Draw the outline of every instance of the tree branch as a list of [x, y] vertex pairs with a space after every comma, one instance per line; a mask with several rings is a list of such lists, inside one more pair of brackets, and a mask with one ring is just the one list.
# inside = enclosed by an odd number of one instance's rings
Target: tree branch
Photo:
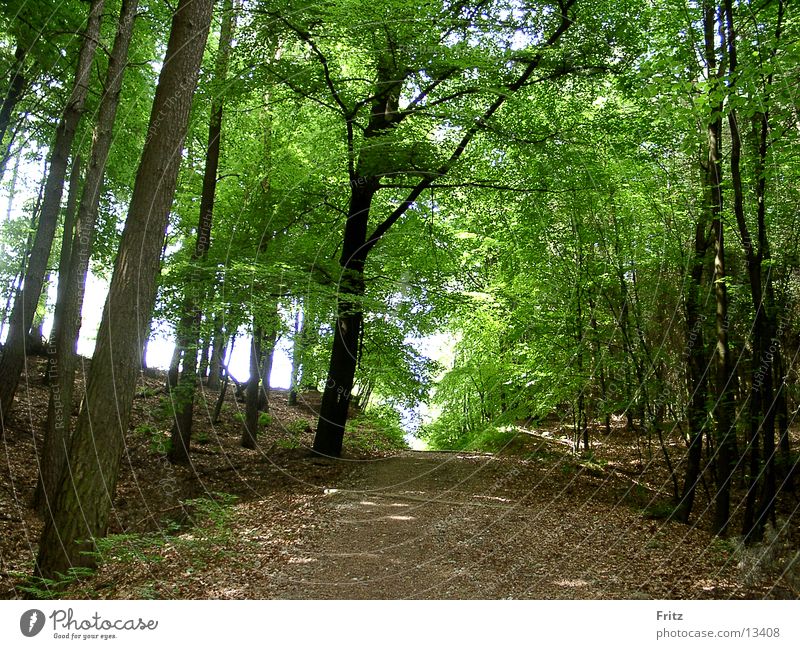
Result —
[[435, 178], [443, 176], [449, 172], [459, 159], [468, 145], [483, 126], [500, 108], [510, 96], [525, 84], [539, 66], [545, 49], [554, 45], [572, 24], [574, 20], [567, 14], [577, 0], [564, 0], [559, 3], [561, 11], [561, 21], [558, 26], [533, 58], [524, 71], [512, 84], [491, 103], [480, 117], [476, 119], [461, 139], [450, 157], [440, 166], [438, 170], [420, 181], [394, 211], [380, 224], [376, 228], [366, 241], [362, 250], [365, 257], [390, 228], [401, 218], [421, 194], [433, 184]]

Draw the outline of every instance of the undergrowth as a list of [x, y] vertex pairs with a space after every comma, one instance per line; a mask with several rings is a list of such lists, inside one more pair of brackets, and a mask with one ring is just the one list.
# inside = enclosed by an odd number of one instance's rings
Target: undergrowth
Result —
[[[132, 532], [109, 535], [95, 540], [95, 550], [91, 553], [99, 566], [114, 564], [146, 564], [151, 566], [163, 563], [169, 554], [177, 553], [185, 563], [191, 566], [190, 570], [204, 567], [212, 560], [228, 553], [233, 533], [231, 523], [236, 496], [224, 493], [214, 492], [209, 497], [188, 500], [181, 502], [186, 516], [183, 524], [173, 520], [165, 521], [161, 529], [154, 532], [140, 533]], [[58, 599], [66, 597], [83, 597], [94, 598], [98, 596], [94, 583], [95, 570], [88, 568], [73, 568], [64, 574], [59, 573], [56, 578], [46, 578], [22, 574], [15, 575], [19, 580], [17, 589], [32, 599]], [[142, 590], [139, 594], [142, 598], [152, 598], [156, 590], [151, 588]]]
[[386, 405], [378, 405], [370, 408], [354, 417], [351, 417], [346, 426], [345, 446], [352, 450], [359, 452], [388, 452], [408, 448], [405, 438], [406, 432], [402, 429], [400, 415], [393, 407]]

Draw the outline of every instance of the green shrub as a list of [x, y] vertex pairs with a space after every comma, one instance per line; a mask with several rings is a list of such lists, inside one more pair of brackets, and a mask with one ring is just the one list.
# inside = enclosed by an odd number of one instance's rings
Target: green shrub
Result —
[[298, 418], [289, 422], [285, 425], [285, 430], [289, 433], [294, 436], [298, 436], [304, 433], [308, 430], [312, 428], [311, 423], [306, 419], [302, 418]]
[[[91, 577], [94, 573], [93, 569], [78, 567], [72, 567], [65, 573], [57, 573], [57, 577], [53, 579], [29, 575], [21, 573], [10, 573], [20, 580], [16, 588], [30, 597], [38, 600], [63, 599], [66, 589], [73, 588], [82, 580]], [[83, 593], [91, 597], [94, 592], [89, 589], [80, 589]]]
[[346, 427], [345, 443], [349, 446], [360, 451], [375, 452], [384, 452], [409, 448], [404, 438], [406, 434], [402, 428], [400, 415], [395, 409], [388, 405], [378, 405], [372, 407], [349, 420]]

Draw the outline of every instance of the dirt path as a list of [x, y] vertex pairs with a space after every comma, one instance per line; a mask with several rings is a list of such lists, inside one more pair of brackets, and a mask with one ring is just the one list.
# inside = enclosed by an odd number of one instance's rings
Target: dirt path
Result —
[[312, 502], [310, 515], [317, 523], [290, 549], [281, 569], [271, 572], [267, 596], [282, 598], [394, 598], [715, 598], [736, 596], [734, 565], [718, 553], [705, 533], [680, 525], [649, 521], [624, 506], [602, 500], [603, 481], [585, 476], [570, 480], [522, 462], [488, 456], [409, 452], [393, 458], [359, 463]]

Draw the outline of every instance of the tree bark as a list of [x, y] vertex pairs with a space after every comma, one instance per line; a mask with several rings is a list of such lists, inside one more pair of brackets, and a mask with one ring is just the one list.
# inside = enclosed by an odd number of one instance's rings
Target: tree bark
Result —
[[37, 575], [51, 578], [76, 566], [95, 566], [94, 539], [106, 534], [140, 363], [143, 336], [147, 330], [155, 297], [156, 277], [169, 214], [174, 195], [191, 105], [210, 24], [213, 0], [181, 0], [174, 15], [163, 67], [159, 76], [146, 139], [98, 336], [82, 408], [70, 446], [68, 471], [64, 472], [56, 492], [52, 517], [45, 521], [36, 567]]
[[17, 293], [10, 321], [7, 339], [0, 367], [0, 423], [6, 420], [10, 413], [20, 377], [25, 365], [25, 339], [31, 327], [36, 305], [39, 299], [58, 220], [68, 161], [79, 122], [83, 112], [89, 85], [91, 71], [99, 35], [104, 0], [93, 0], [89, 10], [88, 22], [80, 52], [73, 87], [58, 126], [50, 157], [50, 167], [45, 186], [41, 211], [27, 270], [23, 283]]

